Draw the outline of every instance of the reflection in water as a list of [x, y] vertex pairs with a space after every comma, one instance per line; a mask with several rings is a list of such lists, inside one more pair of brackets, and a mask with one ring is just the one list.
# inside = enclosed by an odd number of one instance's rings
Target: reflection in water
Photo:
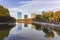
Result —
[[35, 24], [31, 24], [35, 26], [33, 27], [37, 30], [42, 30], [43, 27], [41, 25]]
[[23, 37], [19, 35], [12, 34], [8, 36], [8, 38], [3, 39], [5, 40], [30, 40], [27, 38]]
[[24, 24], [24, 27], [28, 27], [28, 24]]
[[10, 29], [14, 27], [16, 24], [15, 23], [11, 25], [5, 24], [1, 24], [0, 27], [0, 40], [4, 40], [2, 39], [5, 38], [7, 36], [8, 36]]
[[45, 37], [54, 37], [54, 35], [53, 31], [47, 28], [44, 28], [43, 31], [45, 33]]
[[22, 24], [17, 24], [18, 28], [16, 29], [21, 30], [22, 30]]
[[31, 26], [31, 24], [27, 24], [29, 26], [26, 27], [24, 26], [25, 24], [18, 23], [15, 27], [11, 29], [8, 36], [3, 39], [6, 40], [60, 40], [60, 37], [58, 36], [56, 31], [52, 29], [48, 28], [45, 26], [40, 25], [36, 24], [32, 24], [34, 26]]
[[59, 30], [55, 30], [53, 29], [58, 35], [59, 37], [60, 35], [60, 31]]
[[44, 34], [45, 32], [45, 37], [54, 37], [54, 34], [52, 30], [46, 27], [40, 26], [42, 25], [34, 24], [33, 24], [36, 30], [43, 30]]

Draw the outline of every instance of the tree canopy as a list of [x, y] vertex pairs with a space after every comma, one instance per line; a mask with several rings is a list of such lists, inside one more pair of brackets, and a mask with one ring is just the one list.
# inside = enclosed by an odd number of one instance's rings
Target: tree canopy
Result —
[[0, 16], [10, 16], [9, 11], [8, 9], [0, 5]]
[[60, 22], [60, 11], [55, 11], [57, 12], [51, 11], [44, 11], [40, 14], [35, 15], [35, 18], [34, 16], [33, 21], [37, 21], [44, 22]]

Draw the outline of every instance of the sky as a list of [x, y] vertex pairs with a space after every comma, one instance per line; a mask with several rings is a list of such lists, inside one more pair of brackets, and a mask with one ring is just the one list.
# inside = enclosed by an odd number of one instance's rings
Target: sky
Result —
[[23, 16], [25, 14], [29, 15], [30, 18], [32, 12], [33, 13], [39, 13], [43, 11], [52, 10], [53, 11], [60, 10], [60, 0], [0, 0], [0, 5], [2, 5], [7, 8], [9, 9], [11, 16], [15, 17], [16, 19], [18, 15], [17, 16], [17, 12], [22, 12]]

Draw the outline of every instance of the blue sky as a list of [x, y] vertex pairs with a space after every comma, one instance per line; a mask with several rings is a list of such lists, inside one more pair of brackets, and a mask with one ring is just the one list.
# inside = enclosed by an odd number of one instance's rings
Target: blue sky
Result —
[[19, 4], [19, 2], [21, 2], [25, 1], [23, 2], [28, 1], [32, 1], [30, 0], [0, 0], [0, 4], [6, 7], [10, 8], [11, 7], [15, 7], [21, 5], [25, 5], [23, 4]]
[[[0, 0], [0, 4], [8, 8], [10, 12], [11, 16], [12, 16], [16, 18], [17, 18], [17, 12], [22, 12], [24, 16], [24, 14], [30, 15], [29, 16], [30, 18], [32, 12], [33, 13], [39, 13], [43, 11], [53, 10], [52, 11], [60, 10], [60, 0]], [[13, 16], [13, 15], [14, 15], [15, 16]]]
[[30, 1], [46, 1], [44, 2], [49, 1], [60, 1], [58, 0], [0, 0], [0, 4], [8, 8], [20, 6], [26, 4], [24, 3], [20, 3], [19, 5], [19, 2], [23, 2]]

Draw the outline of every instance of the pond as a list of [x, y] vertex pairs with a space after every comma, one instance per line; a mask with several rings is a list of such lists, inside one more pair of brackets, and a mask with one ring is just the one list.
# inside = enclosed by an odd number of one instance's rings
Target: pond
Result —
[[[12, 28], [11, 28], [7, 31], [7, 29], [6, 30], [3, 30], [4, 32], [2, 32], [2, 30], [0, 32], [6, 35], [5, 36], [0, 34], [0, 36], [4, 36], [4, 38], [0, 38], [0, 39], [3, 39], [3, 40], [60, 40], [60, 31], [54, 29], [48, 28], [44, 26], [45, 27], [42, 26], [37, 24], [24, 24], [24, 23], [16, 23], [16, 26]], [[5, 33], [4, 33], [5, 32]]]

